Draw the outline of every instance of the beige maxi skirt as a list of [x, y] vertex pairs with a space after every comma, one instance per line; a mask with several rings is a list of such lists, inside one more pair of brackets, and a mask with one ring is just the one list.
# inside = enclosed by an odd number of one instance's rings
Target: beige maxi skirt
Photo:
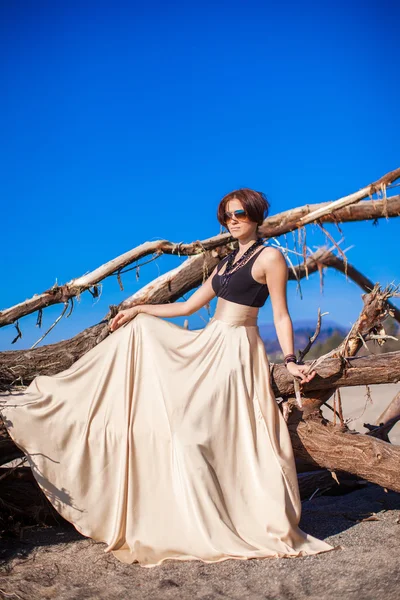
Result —
[[287, 426], [272, 392], [268, 359], [257, 326], [257, 309], [219, 299], [214, 316], [203, 329], [189, 330], [161, 318], [142, 313], [116, 330], [67, 369], [53, 376], [37, 376], [24, 392], [2, 396], [2, 414], [11, 437], [26, 455], [38, 484], [59, 513], [83, 535], [106, 543], [105, 552], [112, 552], [121, 562], [153, 567], [168, 559], [199, 560], [209, 563], [232, 559], [304, 556], [333, 550], [337, 548], [302, 531], [298, 525], [301, 514], [301, 504], [293, 451]]

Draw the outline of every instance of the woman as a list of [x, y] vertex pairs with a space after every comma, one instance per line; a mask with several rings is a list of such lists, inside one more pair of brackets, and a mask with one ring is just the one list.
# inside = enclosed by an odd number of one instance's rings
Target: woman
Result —
[[[259, 307], [271, 296], [276, 332], [285, 357], [286, 368], [304, 384], [316, 374], [295, 363], [292, 325], [286, 302], [287, 265], [279, 250], [262, 246], [257, 231], [269, 208], [263, 194], [245, 188], [226, 195], [218, 206], [218, 218], [238, 241], [238, 249], [220, 261], [209, 278], [186, 302], [158, 305], [138, 305], [118, 313], [110, 324], [111, 335], [76, 361], [70, 368], [54, 376], [38, 376], [23, 394], [13, 394], [2, 411], [8, 428], [16, 444], [24, 451], [40, 486], [57, 510], [84, 535], [107, 543], [106, 552], [111, 552], [122, 562], [152, 567], [170, 559], [218, 562], [223, 560], [299, 556], [337, 549], [298, 528], [302, 507], [289, 431], [272, 392], [268, 359], [256, 325]], [[191, 315], [218, 295], [216, 312], [204, 329], [188, 330], [160, 318]]]

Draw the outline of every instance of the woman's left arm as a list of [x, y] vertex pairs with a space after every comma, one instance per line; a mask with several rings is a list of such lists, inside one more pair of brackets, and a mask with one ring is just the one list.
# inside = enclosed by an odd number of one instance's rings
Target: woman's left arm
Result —
[[[294, 354], [294, 334], [292, 321], [288, 310], [287, 301], [287, 293], [288, 267], [285, 258], [279, 250], [274, 248], [268, 248], [268, 250], [263, 252], [264, 266], [266, 282], [269, 290], [273, 313], [273, 319], [278, 339], [284, 355], [290, 354]], [[299, 365], [293, 362], [289, 362], [286, 367], [291, 374], [301, 379], [300, 383], [305, 383], [311, 380], [315, 375], [315, 371], [308, 372], [308, 365]]]

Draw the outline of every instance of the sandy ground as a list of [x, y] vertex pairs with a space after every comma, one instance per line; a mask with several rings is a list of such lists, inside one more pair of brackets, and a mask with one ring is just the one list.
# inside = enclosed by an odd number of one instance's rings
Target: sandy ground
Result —
[[[158, 600], [198, 598], [204, 600], [232, 599], [295, 600], [309, 599], [330, 600], [400, 600], [400, 494], [369, 483], [366, 487], [342, 496], [320, 496], [304, 502], [300, 527], [306, 531], [334, 545], [341, 545], [343, 549], [318, 555], [289, 559], [271, 559], [242, 561], [230, 560], [211, 565], [196, 561], [187, 562], [171, 561], [150, 569], [118, 562], [112, 555], [103, 553], [106, 545], [81, 536], [71, 525], [64, 523], [57, 527], [36, 527], [24, 529], [20, 539], [10, 538], [2, 539], [0, 549], [0, 598], [17, 600], [144, 599]], [[365, 433], [364, 422], [373, 423], [400, 388], [400, 385], [371, 386], [372, 404], [366, 401], [364, 387], [342, 389], [342, 396], [345, 419], [352, 419], [349, 426]], [[392, 443], [400, 443], [400, 426], [391, 435]], [[331, 411], [324, 409], [328, 418], [332, 416]]]
[[[22, 540], [9, 540], [1, 546], [0, 598], [43, 599], [99, 599], [116, 600], [135, 598], [156, 600], [193, 598], [205, 600], [231, 599], [296, 600], [308, 599], [331, 600], [398, 600], [400, 596], [400, 495], [369, 483], [366, 488], [341, 496], [323, 496], [303, 503], [301, 528], [335, 545], [340, 544], [343, 549], [311, 556], [288, 559], [260, 559], [245, 561], [230, 560], [211, 565], [196, 561], [189, 562], [169, 561], [151, 569], [119, 563], [113, 556], [104, 554], [105, 544], [84, 538], [69, 525], [51, 528], [34, 528], [25, 530]], [[372, 515], [376, 520], [361, 521]]]
[[[367, 433], [368, 430], [363, 426], [364, 423], [375, 424], [375, 422], [394, 397], [400, 390], [400, 383], [396, 384], [387, 384], [373, 385], [369, 386], [371, 401], [366, 397], [366, 386], [360, 386], [340, 388], [344, 417], [348, 421], [348, 427], [362, 433]], [[392, 430], [390, 434], [391, 443], [400, 445], [400, 422], [398, 422]], [[332, 420], [333, 416], [332, 411], [323, 406], [323, 414], [327, 419]], [[333, 404], [332, 399], [329, 399], [329, 405]]]

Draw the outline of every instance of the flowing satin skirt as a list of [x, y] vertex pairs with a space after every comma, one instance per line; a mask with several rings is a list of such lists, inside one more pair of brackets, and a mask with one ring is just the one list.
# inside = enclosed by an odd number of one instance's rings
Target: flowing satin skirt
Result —
[[57, 511], [83, 535], [106, 543], [105, 552], [112, 552], [121, 562], [153, 567], [168, 559], [214, 562], [231, 559], [303, 556], [333, 550], [337, 548], [302, 531], [298, 526], [301, 513], [301, 504], [292, 446], [288, 430], [271, 388], [269, 363], [252, 308], [219, 299], [215, 314], [204, 329], [188, 330], [163, 319], [142, 313], [110, 335], [80, 358], [68, 369], [53, 376], [37, 376], [24, 392], [3, 396], [2, 414], [11, 437], [27, 456], [37, 482]]

